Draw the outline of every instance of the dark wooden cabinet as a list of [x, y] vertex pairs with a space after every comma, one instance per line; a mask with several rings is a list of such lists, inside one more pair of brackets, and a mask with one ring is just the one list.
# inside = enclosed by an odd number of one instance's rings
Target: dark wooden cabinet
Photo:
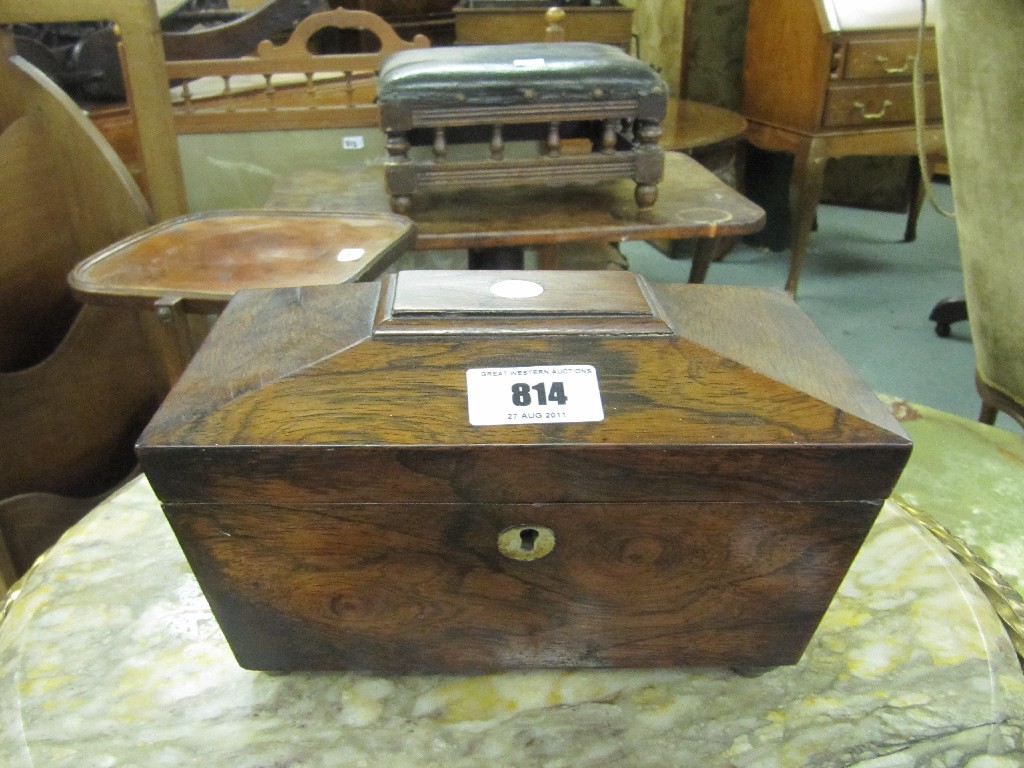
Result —
[[[915, 155], [917, 148], [912, 78], [917, 49], [919, 6], [917, 0], [870, 2], [847, 0], [751, 0], [749, 12], [744, 75], [743, 113], [748, 120], [748, 140], [761, 149], [794, 153], [795, 159], [790, 191], [792, 260], [786, 288], [794, 293], [822, 188], [825, 163], [830, 158], [857, 155]], [[921, 57], [925, 104], [925, 150], [930, 156], [944, 153], [934, 31], [927, 27]]]

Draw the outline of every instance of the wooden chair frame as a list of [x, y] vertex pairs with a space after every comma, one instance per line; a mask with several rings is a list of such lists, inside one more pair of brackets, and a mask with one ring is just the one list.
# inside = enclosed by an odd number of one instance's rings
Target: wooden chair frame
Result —
[[[255, 55], [236, 58], [171, 61], [166, 64], [169, 82], [181, 81], [181, 97], [173, 102], [172, 111], [175, 130], [180, 133], [200, 133], [365, 127], [378, 126], [379, 112], [376, 102], [376, 76], [384, 59], [396, 51], [428, 47], [431, 41], [419, 34], [411, 41], [404, 41], [383, 18], [369, 11], [338, 9], [309, 15], [298, 24], [288, 40], [279, 46], [265, 39], [257, 48]], [[364, 30], [374, 33], [382, 45], [377, 52], [348, 54], [318, 54], [310, 51], [310, 40], [320, 31], [331, 28]], [[197, 98], [193, 82], [201, 78], [217, 78], [223, 87], [210, 98]], [[238, 89], [233, 80], [244, 78], [246, 85]]]
[[80, 259], [153, 223], [152, 212], [123, 165], [74, 102], [51, 81], [16, 53], [12, 36], [0, 31], [0, 247], [0, 311], [6, 322], [0, 324], [0, 469], [0, 579], [22, 573], [47, 546], [135, 469], [133, 443], [167, 391], [167, 384], [148, 349], [144, 320], [134, 312], [98, 307], [79, 307], [70, 294], [65, 274]]
[[135, 120], [151, 204], [158, 220], [185, 214], [187, 205], [178, 149], [172, 119], [160, 25], [153, 0], [75, 0], [71, 2], [59, 2], [52, 0], [5, 0], [0, 10], [0, 23], [52, 23], [74, 21], [110, 20], [118, 26], [127, 65], [124, 70], [127, 86], [135, 95]]

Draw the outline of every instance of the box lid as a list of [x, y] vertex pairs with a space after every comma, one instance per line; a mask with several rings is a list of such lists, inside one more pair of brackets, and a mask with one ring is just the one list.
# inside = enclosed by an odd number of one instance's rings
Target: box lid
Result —
[[884, 499], [909, 455], [910, 443], [891, 415], [784, 292], [729, 286], [652, 284], [628, 272], [403, 272], [382, 282], [243, 292], [236, 296], [141, 438], [138, 447], [142, 464], [162, 501], [362, 503], [411, 502], [579, 502], [821, 500]]

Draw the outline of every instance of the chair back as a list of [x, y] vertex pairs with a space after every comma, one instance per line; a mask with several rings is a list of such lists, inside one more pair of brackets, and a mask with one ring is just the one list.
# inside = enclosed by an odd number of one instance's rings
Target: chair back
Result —
[[[345, 168], [379, 161], [385, 156], [383, 135], [379, 129], [379, 110], [375, 102], [377, 74], [385, 58], [397, 51], [430, 46], [430, 40], [419, 34], [411, 41], [402, 40], [386, 21], [372, 12], [339, 8], [309, 15], [297, 25], [282, 45], [263, 40], [252, 55], [232, 58], [192, 59], [165, 62], [171, 98], [171, 119], [178, 141], [188, 208], [191, 212], [261, 207], [276, 181], [296, 169], [329, 166]], [[336, 34], [335, 30], [358, 31], [364, 47], [372, 47], [373, 36], [380, 42], [377, 51], [350, 53], [318, 53], [317, 46], [322, 34]], [[129, 100], [136, 115], [146, 109], [140, 101], [148, 96], [134, 92], [129, 83]], [[118, 129], [114, 118], [101, 130], [112, 135]]]
[[186, 199], [170, 111], [159, 19], [155, 0], [22, 0], [4, 0], [0, 5], [0, 25], [54, 23], [85, 21], [110, 21], [116, 25], [125, 54], [124, 79], [146, 105], [138, 111], [131, 131], [137, 137], [139, 165], [144, 171], [147, 196], [158, 219], [170, 218], [186, 213]]
[[939, 65], [951, 178], [964, 276], [965, 293], [975, 354], [978, 389], [983, 401], [982, 420], [992, 423], [997, 410], [1009, 413], [1024, 426], [1024, 276], [1024, 215], [1024, 177], [1016, 170], [1024, 151], [1024, 130], [1019, 119], [1024, 112], [1024, 83], [1019, 76], [1024, 63], [1024, 5], [1018, 0], [973, 0], [969, 3], [941, 0], [936, 24]]
[[[338, 9], [308, 15], [295, 28], [288, 40], [279, 46], [266, 39], [257, 46], [254, 55], [235, 58], [167, 61], [167, 72], [171, 83], [180, 83], [172, 93], [174, 125], [179, 134], [357, 127], [377, 127], [379, 116], [376, 99], [376, 76], [384, 59], [396, 51], [429, 46], [429, 40], [420, 34], [411, 42], [402, 40], [384, 19], [368, 11]], [[322, 54], [312, 49], [311, 41], [317, 34], [330, 29], [368, 31], [380, 40], [380, 48], [373, 52]]]

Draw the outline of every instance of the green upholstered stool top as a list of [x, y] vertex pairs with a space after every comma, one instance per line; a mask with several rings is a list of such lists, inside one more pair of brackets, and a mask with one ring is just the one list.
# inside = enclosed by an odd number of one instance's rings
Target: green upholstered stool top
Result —
[[389, 129], [388, 115], [400, 114], [403, 109], [417, 105], [433, 104], [453, 106], [465, 109], [481, 106], [578, 103], [592, 104], [603, 115], [616, 101], [629, 100], [636, 104], [634, 117], [659, 120], [665, 116], [668, 86], [648, 65], [613, 46], [593, 43], [525, 43], [504, 45], [461, 46], [403, 51], [388, 58], [379, 73], [378, 94], [384, 128]]

